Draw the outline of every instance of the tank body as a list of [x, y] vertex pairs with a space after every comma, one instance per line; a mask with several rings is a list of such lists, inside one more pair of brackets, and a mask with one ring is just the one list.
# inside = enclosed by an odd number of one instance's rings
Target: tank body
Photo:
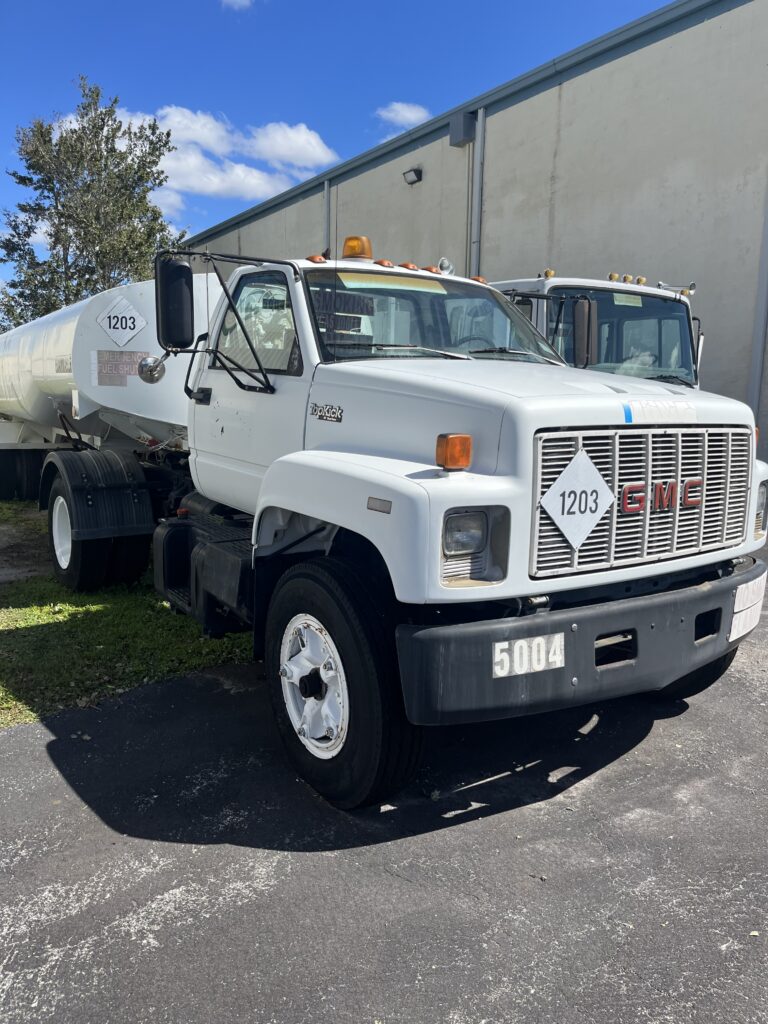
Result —
[[[154, 281], [125, 285], [99, 294], [0, 335], [0, 417], [44, 427], [58, 427], [62, 413], [74, 423], [88, 419], [88, 434], [105, 434], [112, 427], [130, 419], [144, 425], [144, 433], [163, 435], [162, 425], [168, 426], [167, 436], [186, 433], [188, 401], [182, 388], [191, 356], [184, 354], [170, 357], [165, 364], [165, 373], [161, 381], [149, 385], [138, 377], [138, 363], [144, 355], [162, 356], [156, 333]], [[221, 287], [213, 274], [194, 276], [195, 324], [203, 330], [221, 295]]]

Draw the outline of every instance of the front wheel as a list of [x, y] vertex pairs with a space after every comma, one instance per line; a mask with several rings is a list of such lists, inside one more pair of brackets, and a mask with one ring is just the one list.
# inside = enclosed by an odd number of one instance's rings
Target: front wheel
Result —
[[653, 698], [660, 698], [666, 700], [682, 700], [700, 693], [712, 685], [728, 670], [736, 655], [738, 646], [712, 662], [684, 676], [660, 690], [648, 694]]
[[330, 559], [300, 564], [287, 571], [277, 584], [269, 609], [266, 627], [266, 670], [274, 712], [288, 754], [301, 775], [327, 800], [339, 808], [348, 809], [382, 800], [404, 786], [417, 767], [421, 748], [422, 731], [407, 721], [403, 707], [392, 634], [352, 571], [342, 561]]

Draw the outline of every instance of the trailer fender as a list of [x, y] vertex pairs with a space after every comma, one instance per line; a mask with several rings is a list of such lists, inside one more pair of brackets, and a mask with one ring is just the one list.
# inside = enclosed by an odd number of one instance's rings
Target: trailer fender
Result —
[[299, 549], [295, 542], [303, 534], [312, 534], [317, 547], [324, 550], [338, 528], [363, 536], [377, 549], [387, 567], [397, 600], [407, 603], [422, 603], [426, 592], [429, 533], [429, 494], [418, 478], [436, 470], [423, 464], [366, 454], [313, 450], [293, 453], [276, 460], [267, 470], [260, 490], [254, 523], [253, 539], [256, 559], [278, 552], [288, 542], [294, 554]]
[[87, 540], [110, 537], [146, 535], [154, 532], [155, 522], [149, 490], [142, 468], [132, 453], [112, 450], [102, 451], [91, 450], [81, 451], [58, 450], [48, 455], [42, 469], [39, 504], [40, 509], [47, 509], [51, 489], [56, 478], [60, 477], [64, 483], [70, 502], [73, 540]]

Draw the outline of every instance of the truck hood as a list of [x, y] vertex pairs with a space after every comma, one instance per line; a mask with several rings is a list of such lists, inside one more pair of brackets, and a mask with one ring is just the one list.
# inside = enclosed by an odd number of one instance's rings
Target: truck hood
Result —
[[427, 391], [441, 390], [452, 391], [457, 385], [464, 395], [475, 391], [478, 400], [492, 401], [491, 395], [500, 395], [505, 398], [566, 397], [593, 395], [623, 395], [649, 397], [686, 396], [696, 394], [693, 389], [645, 379], [576, 369], [564, 365], [544, 364], [485, 359], [466, 360], [446, 359], [387, 358], [335, 364], [323, 364], [318, 367], [315, 379], [317, 383], [337, 381], [340, 386], [355, 386], [378, 390]]
[[[575, 369], [567, 366], [495, 360], [386, 359], [318, 365], [312, 385], [305, 446], [371, 452], [433, 463], [436, 434], [445, 432], [470, 433], [474, 439], [473, 470], [480, 472], [513, 471], [510, 448], [520, 444], [520, 438], [542, 428], [619, 426], [644, 423], [667, 424], [753, 424], [751, 410], [741, 403], [706, 392], [645, 379]], [[507, 438], [500, 453], [502, 428], [506, 437], [511, 431], [517, 439]]]

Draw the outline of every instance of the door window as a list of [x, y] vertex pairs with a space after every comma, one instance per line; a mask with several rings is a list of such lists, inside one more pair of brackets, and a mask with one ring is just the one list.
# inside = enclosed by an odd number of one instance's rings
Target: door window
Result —
[[218, 358], [219, 352], [228, 359], [227, 365], [233, 370], [239, 368], [258, 372], [258, 364], [249, 344], [248, 337], [253, 345], [265, 370], [271, 374], [301, 375], [303, 368], [287, 281], [282, 273], [274, 271], [243, 275], [238, 282], [233, 297], [239, 315], [248, 333], [246, 337], [232, 309], [226, 311], [211, 366], [221, 368], [224, 361]]

